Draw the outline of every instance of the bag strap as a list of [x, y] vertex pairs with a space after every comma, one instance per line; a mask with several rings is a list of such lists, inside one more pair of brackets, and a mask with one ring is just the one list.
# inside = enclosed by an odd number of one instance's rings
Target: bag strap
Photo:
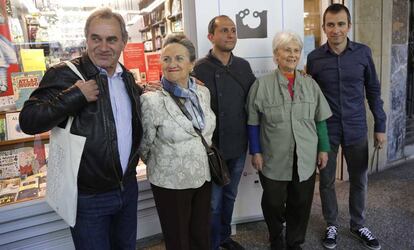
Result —
[[[81, 80], [86, 81], [85, 79], [73, 63], [69, 61], [64, 61], [65, 64], [78, 76]], [[66, 130], [70, 130], [72, 123], [74, 119], [74, 117], [73, 116], [69, 116], [68, 119], [65, 129]]]
[[[185, 107], [184, 105], [177, 96], [174, 95], [169, 92], [171, 97], [175, 102], [186, 117], [191, 121], [192, 121], [192, 117], [191, 115]], [[201, 137], [202, 142], [208, 153], [211, 151], [211, 150], [208, 144], [202, 134], [200, 130], [197, 128], [193, 126], [193, 127], [198, 135]]]
[[85, 79], [73, 63], [69, 61], [65, 61], [64, 63], [78, 76], [81, 80], [86, 81]]
[[376, 163], [375, 172], [377, 173], [379, 170], [379, 152], [380, 148], [379, 146], [375, 146], [373, 154], [371, 160], [370, 168], [370, 172], [373, 173], [373, 168], [375, 160], [376, 158]]
[[244, 87], [242, 83], [230, 69], [226, 66], [224, 66], [218, 65], [208, 60], [206, 60], [207, 63], [214, 67], [218, 69], [222, 69], [232, 77], [238, 84], [243, 90], [244, 94], [246, 95], [248, 94], [248, 90]]

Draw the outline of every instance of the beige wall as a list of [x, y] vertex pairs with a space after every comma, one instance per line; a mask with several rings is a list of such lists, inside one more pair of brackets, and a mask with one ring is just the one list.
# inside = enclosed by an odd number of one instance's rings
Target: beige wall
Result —
[[[359, 0], [354, 1], [353, 20], [353, 24], [354, 40], [366, 44], [371, 48], [374, 62], [376, 66], [378, 77], [381, 83], [382, 97], [384, 104], [384, 110], [388, 115], [390, 108], [389, 98], [390, 88], [391, 52], [392, 10], [393, 1], [387, 0]], [[373, 115], [368, 111], [368, 132], [370, 147], [370, 162], [373, 151]], [[387, 146], [380, 151], [380, 169], [386, 168]]]

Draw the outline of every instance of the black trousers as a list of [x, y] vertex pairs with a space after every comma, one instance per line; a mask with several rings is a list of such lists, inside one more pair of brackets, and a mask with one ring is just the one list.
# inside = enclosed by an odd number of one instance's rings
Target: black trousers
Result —
[[211, 191], [211, 182], [205, 182], [201, 187], [193, 189], [186, 189], [180, 190], [163, 188], [151, 184], [152, 189], [156, 205], [167, 250], [210, 250], [210, 213]]
[[295, 156], [292, 181], [278, 181], [267, 178], [259, 171], [259, 175], [263, 191], [261, 204], [265, 220], [268, 227], [270, 240], [272, 249], [283, 249], [283, 222], [286, 222], [286, 241], [287, 249], [298, 249], [305, 240], [306, 231], [309, 219], [313, 198], [315, 182], [315, 172], [308, 180], [300, 182], [297, 171], [297, 161]]

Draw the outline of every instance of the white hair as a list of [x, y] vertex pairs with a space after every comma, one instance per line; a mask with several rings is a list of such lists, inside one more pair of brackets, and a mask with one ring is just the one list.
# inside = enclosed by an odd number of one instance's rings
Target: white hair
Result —
[[277, 32], [274, 37], [272, 43], [273, 59], [276, 64], [277, 64], [275, 56], [275, 53], [277, 49], [291, 42], [294, 42], [298, 44], [301, 50], [303, 49], [303, 44], [302, 40], [298, 34], [294, 32], [290, 31], [280, 31], [282, 32]]

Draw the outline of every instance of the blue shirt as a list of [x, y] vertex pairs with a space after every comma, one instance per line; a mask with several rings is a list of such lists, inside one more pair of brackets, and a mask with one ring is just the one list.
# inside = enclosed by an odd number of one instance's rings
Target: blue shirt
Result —
[[380, 84], [378, 80], [370, 49], [368, 46], [348, 40], [347, 48], [339, 55], [333, 52], [329, 47], [327, 43], [316, 49], [309, 54], [307, 60], [307, 71], [316, 81], [319, 85], [329, 104], [333, 114], [327, 121], [329, 135], [331, 144], [335, 145], [342, 144], [346, 146], [355, 144], [366, 138], [367, 132], [365, 101], [365, 95], [374, 118], [375, 125], [374, 132], [385, 132], [386, 124], [386, 117], [383, 107], [383, 102], [381, 96]]
[[106, 71], [100, 67], [100, 72], [107, 75], [112, 111], [115, 122], [117, 137], [118, 150], [123, 173], [127, 170], [129, 158], [131, 152], [132, 142], [132, 120], [131, 101], [122, 78], [123, 69], [118, 63], [116, 69], [112, 77], [108, 76]]

